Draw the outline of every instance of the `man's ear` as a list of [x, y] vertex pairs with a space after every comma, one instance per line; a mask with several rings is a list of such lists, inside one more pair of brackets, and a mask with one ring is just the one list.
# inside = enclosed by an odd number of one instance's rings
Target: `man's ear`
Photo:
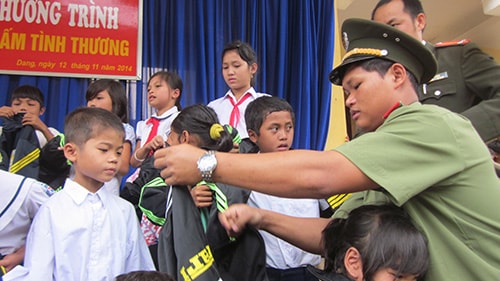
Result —
[[258, 135], [257, 134], [254, 130], [250, 129], [247, 130], [247, 131], [249, 138], [253, 143], [257, 143], [258, 139]]
[[73, 163], [76, 161], [78, 153], [78, 147], [75, 143], [69, 142], [70, 143], [66, 143], [63, 148], [64, 154], [67, 159]]
[[351, 278], [356, 281], [360, 281], [364, 279], [363, 272], [362, 259], [360, 254], [358, 250], [354, 247], [350, 247], [346, 252], [344, 258], [344, 265], [346, 270], [346, 274]]
[[414, 23], [415, 21], [415, 26], [417, 29], [418, 30], [423, 33], [424, 28], [425, 30], [426, 22], [426, 17], [424, 13], [419, 13], [416, 17]]
[[408, 76], [406, 69], [402, 64], [398, 63], [394, 63], [390, 68], [389, 70], [392, 80], [393, 83], [394, 81], [395, 87], [393, 88], [397, 88], [401, 87], [406, 80]]

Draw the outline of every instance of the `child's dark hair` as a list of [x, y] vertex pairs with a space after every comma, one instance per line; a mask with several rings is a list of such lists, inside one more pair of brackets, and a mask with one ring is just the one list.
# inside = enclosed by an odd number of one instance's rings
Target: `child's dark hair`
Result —
[[115, 281], [175, 281], [175, 279], [170, 275], [166, 273], [157, 271], [134, 271], [128, 273], [119, 275], [115, 279]]
[[121, 83], [115, 80], [109, 79], [100, 79], [93, 82], [88, 86], [85, 97], [87, 102], [95, 98], [99, 93], [103, 91], [107, 91], [111, 99], [112, 103], [112, 112], [116, 114], [120, 118], [123, 123], [127, 123], [128, 119], [127, 108], [128, 104], [125, 89]]
[[347, 219], [333, 219], [323, 231], [323, 240], [325, 252], [325, 270], [345, 274], [344, 258], [346, 251], [352, 246], [359, 251], [362, 261], [364, 280], [371, 280], [376, 271], [380, 269], [389, 268], [400, 274], [416, 275], [418, 280], [424, 276], [428, 268], [428, 251], [425, 237], [412, 223], [408, 215], [400, 208], [390, 205], [378, 206], [368, 205], [357, 208], [350, 212]]
[[262, 96], [249, 103], [245, 111], [245, 119], [247, 130], [252, 130], [258, 135], [260, 135], [260, 129], [266, 117], [273, 112], [277, 112], [286, 111], [291, 114], [293, 124], [295, 124], [295, 118], [293, 109], [291, 105], [285, 100], [277, 97], [271, 96]]
[[201, 143], [201, 147], [210, 150], [214, 150], [226, 152], [230, 151], [233, 147], [233, 143], [232, 130], [236, 130], [229, 126], [224, 126], [220, 125], [215, 111], [211, 108], [203, 104], [198, 104], [190, 106], [183, 109], [173, 121], [170, 129], [179, 134], [181, 134], [184, 130], [199, 137]]
[[37, 87], [29, 85], [23, 85], [14, 89], [11, 95], [11, 102], [15, 100], [16, 99], [24, 98], [28, 98], [36, 101], [40, 104], [40, 108], [46, 107], [44, 105], [44, 97], [40, 89]]
[[182, 80], [178, 74], [174, 72], [168, 71], [160, 71], [153, 74], [149, 80], [150, 82], [152, 78], [157, 77], [166, 82], [171, 89], [179, 89], [179, 96], [176, 101], [175, 106], [179, 109], [177, 110], [181, 110], [181, 106], [180, 102], [183, 89], [183, 84]]
[[125, 133], [123, 125], [120, 119], [113, 113], [101, 108], [81, 107], [68, 114], [65, 119], [64, 130], [66, 143], [73, 142], [78, 145], [82, 145], [91, 138], [95, 137], [100, 132], [111, 129], [115, 131], [124, 138]]
[[[257, 59], [256, 54], [254, 50], [248, 43], [240, 41], [241, 40], [236, 40], [226, 45], [223, 50], [222, 54], [222, 58], [223, 60], [225, 54], [229, 51], [236, 50], [239, 55], [243, 61], [244, 60], [250, 67], [253, 63], [257, 63]], [[255, 86], [255, 77], [252, 77], [251, 82], [251, 86]]]

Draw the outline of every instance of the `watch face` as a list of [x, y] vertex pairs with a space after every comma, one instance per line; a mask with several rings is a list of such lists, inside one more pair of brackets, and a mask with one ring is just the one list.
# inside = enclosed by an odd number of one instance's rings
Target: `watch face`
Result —
[[209, 171], [214, 169], [216, 164], [216, 159], [214, 155], [204, 155], [204, 156], [200, 158], [200, 160], [198, 164], [198, 169], [199, 167], [200, 171]]

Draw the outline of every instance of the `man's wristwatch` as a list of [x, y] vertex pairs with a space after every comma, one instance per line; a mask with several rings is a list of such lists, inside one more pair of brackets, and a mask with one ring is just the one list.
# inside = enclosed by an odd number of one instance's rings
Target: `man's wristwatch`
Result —
[[202, 180], [209, 182], [212, 182], [212, 174], [215, 169], [217, 165], [217, 160], [215, 156], [215, 151], [211, 150], [209, 151], [208, 151], [199, 158], [197, 162], [197, 165], [202, 177]]

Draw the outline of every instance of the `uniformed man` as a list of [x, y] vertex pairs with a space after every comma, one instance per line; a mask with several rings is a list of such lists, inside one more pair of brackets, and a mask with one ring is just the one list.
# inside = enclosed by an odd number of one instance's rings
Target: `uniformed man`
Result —
[[[353, 193], [334, 215], [334, 219], [343, 217], [351, 210], [362, 205], [389, 203], [402, 207], [428, 241], [430, 263], [428, 272], [423, 280], [497, 280], [500, 275], [500, 257], [497, 252], [500, 241], [500, 214], [496, 207], [500, 198], [500, 185], [488, 150], [470, 122], [465, 117], [438, 106], [421, 104], [418, 100], [417, 87], [433, 78], [437, 68], [434, 56], [422, 43], [406, 33], [387, 25], [369, 20], [349, 19], [344, 22], [342, 29], [346, 50], [343, 61], [330, 74], [330, 82], [343, 87], [346, 105], [356, 125], [366, 133], [330, 151], [291, 150], [274, 153], [249, 154], [216, 152], [210, 153], [190, 145], [177, 145], [155, 151], [155, 167], [159, 168], [167, 184], [192, 184], [200, 180], [202, 175], [209, 175], [207, 181], [230, 184], [272, 195], [293, 198], [322, 198], [341, 193]], [[253, 209], [245, 204], [234, 204], [218, 216], [231, 235], [235, 235], [248, 223], [313, 253], [325, 253], [321, 241], [321, 232], [331, 219], [293, 217], [261, 209]], [[402, 277], [399, 272], [390, 279], [417, 279], [413, 272]]]
[[419, 0], [380, 0], [372, 12], [372, 20], [388, 24], [409, 34], [424, 43], [434, 54], [438, 62], [438, 70], [436, 75], [428, 82], [422, 85], [419, 90], [419, 100], [425, 104], [435, 104], [466, 116], [470, 120], [485, 143], [500, 136], [500, 66], [491, 57], [480, 50], [477, 45], [467, 40], [461, 40], [453, 42], [440, 43], [433, 45], [423, 40], [423, 31], [426, 26], [426, 16]]

